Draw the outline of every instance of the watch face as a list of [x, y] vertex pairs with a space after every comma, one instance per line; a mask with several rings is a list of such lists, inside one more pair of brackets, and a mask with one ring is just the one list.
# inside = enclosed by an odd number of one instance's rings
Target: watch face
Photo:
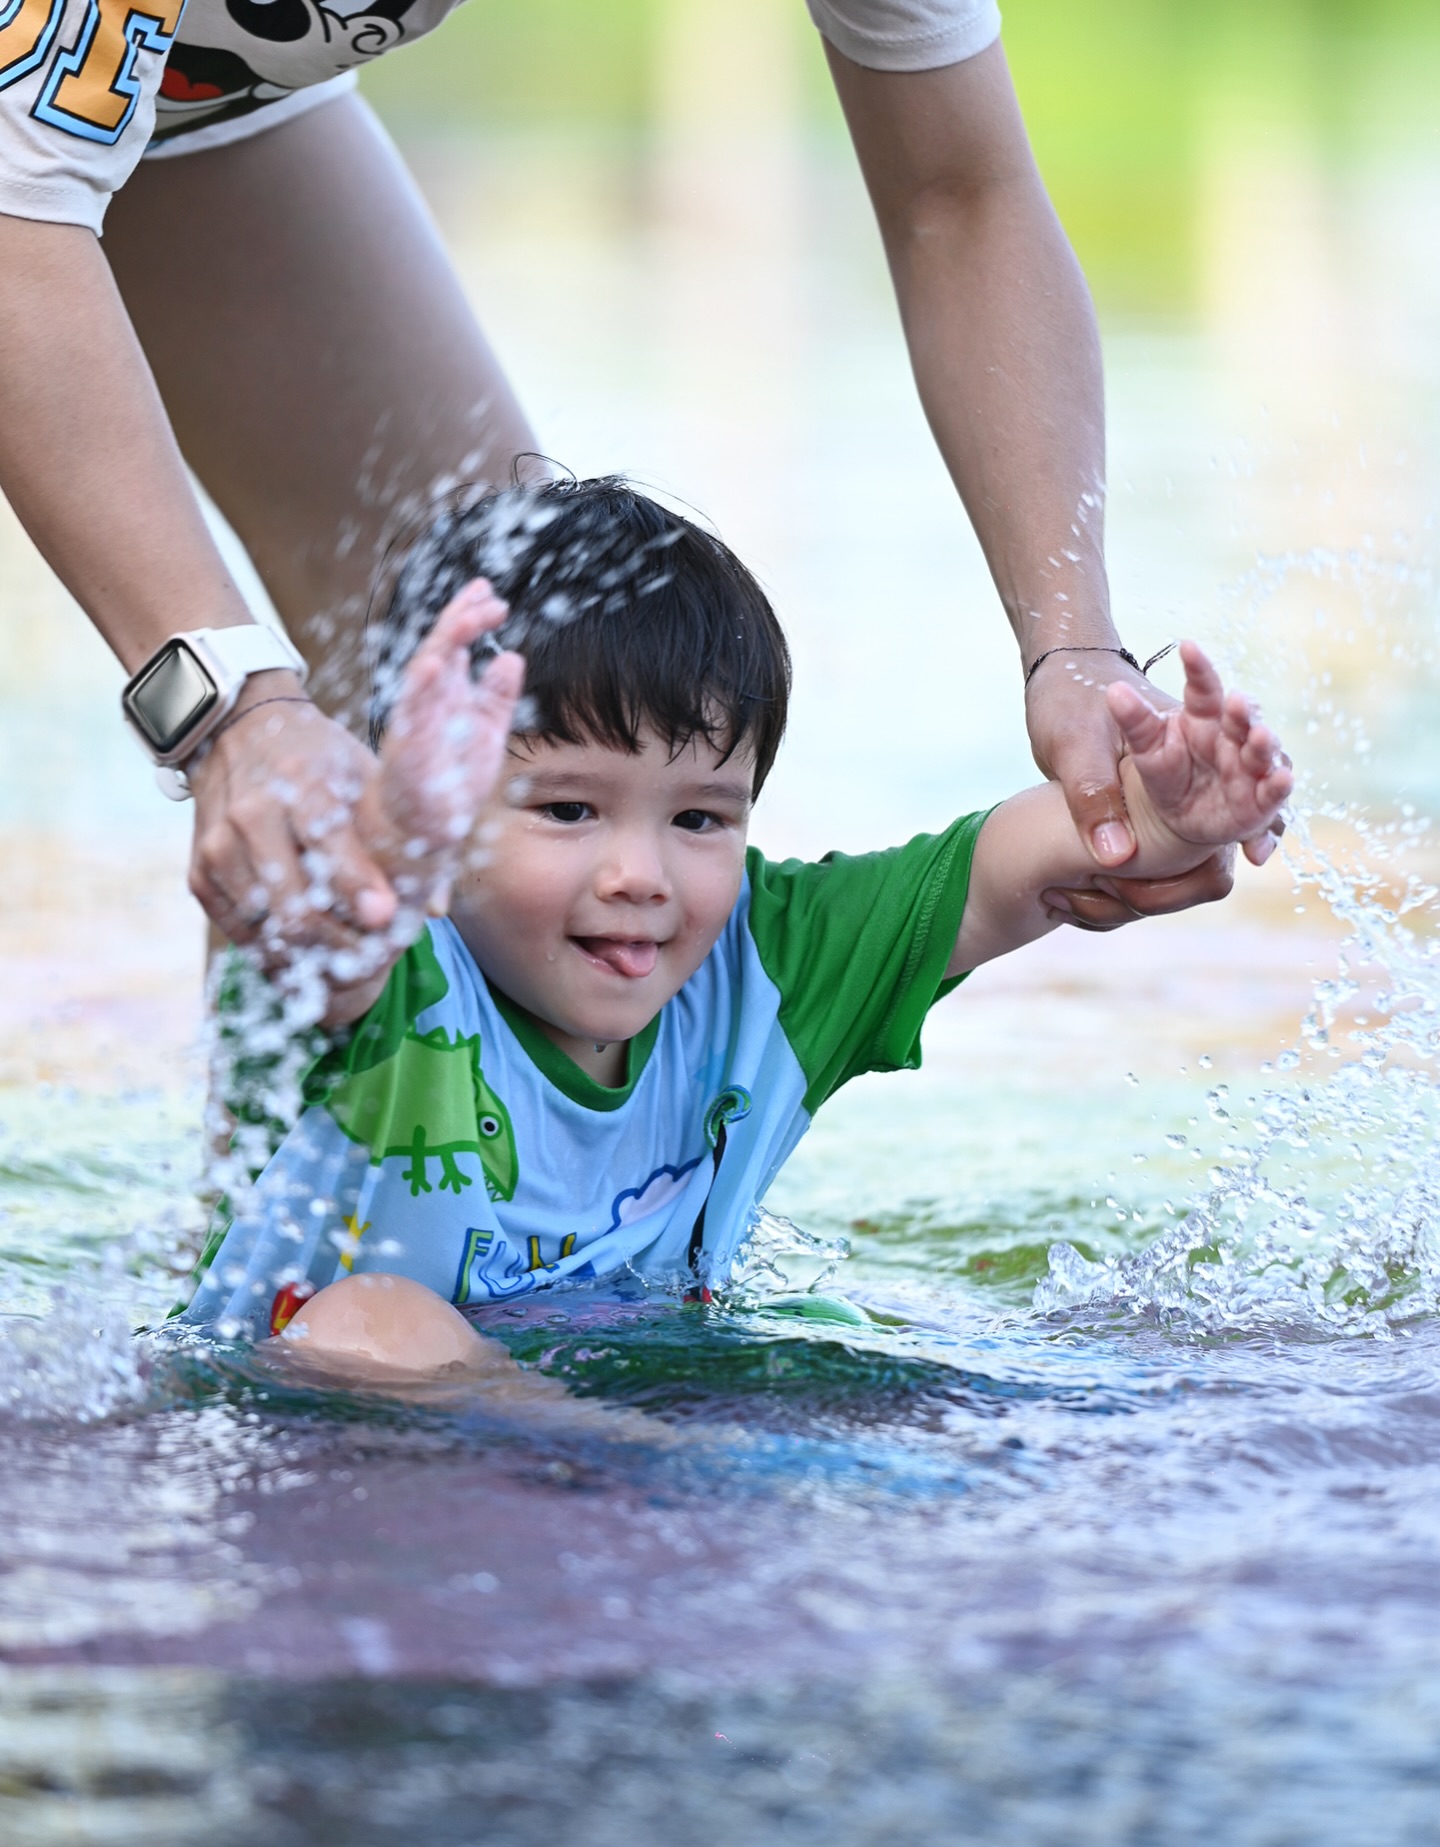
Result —
[[214, 705], [219, 695], [215, 682], [190, 649], [181, 642], [173, 640], [127, 687], [124, 694], [124, 708], [153, 751], [162, 757], [175, 749]]

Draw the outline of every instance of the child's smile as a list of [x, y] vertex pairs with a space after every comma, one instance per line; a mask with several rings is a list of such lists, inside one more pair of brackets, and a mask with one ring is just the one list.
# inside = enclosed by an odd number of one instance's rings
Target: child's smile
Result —
[[596, 1080], [612, 1085], [623, 1080], [626, 1043], [654, 1017], [699, 967], [723, 930], [740, 890], [753, 778], [753, 760], [744, 750], [727, 760], [702, 737], [674, 753], [651, 732], [635, 754], [597, 743], [572, 744], [520, 739], [511, 748], [512, 779], [486, 810], [479, 838], [489, 859], [458, 884], [450, 913], [487, 978], [534, 1017], [549, 1037]]

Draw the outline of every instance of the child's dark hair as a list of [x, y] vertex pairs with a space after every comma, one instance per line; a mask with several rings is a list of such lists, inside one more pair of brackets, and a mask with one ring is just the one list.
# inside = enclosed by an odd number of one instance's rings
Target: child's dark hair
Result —
[[452, 597], [474, 577], [487, 577], [512, 612], [499, 632], [477, 644], [477, 656], [513, 646], [526, 657], [524, 735], [573, 743], [595, 741], [633, 753], [651, 728], [674, 753], [701, 736], [727, 758], [744, 745], [753, 752], [757, 793], [773, 763], [786, 723], [790, 678], [789, 650], [770, 603], [754, 577], [719, 539], [615, 477], [579, 481], [570, 479], [472, 497], [456, 496], [406, 551], [378, 640], [370, 732], [377, 746], [407, 660]]

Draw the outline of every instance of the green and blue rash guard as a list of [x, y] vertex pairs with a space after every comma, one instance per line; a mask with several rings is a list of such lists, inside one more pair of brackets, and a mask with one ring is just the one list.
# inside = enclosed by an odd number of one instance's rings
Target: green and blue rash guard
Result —
[[930, 1005], [956, 983], [945, 978], [964, 905], [982, 813], [887, 852], [773, 864], [751, 849], [741, 892], [726, 928], [701, 967], [629, 1047], [627, 1081], [615, 1089], [596, 1084], [486, 981], [451, 922], [441, 919], [405, 954], [370, 1013], [322, 1052], [304, 1079], [305, 1107], [208, 1261], [185, 1320], [263, 1336], [277, 1288], [304, 1277], [320, 1288], [350, 1270], [404, 1273], [462, 1307], [630, 1274], [661, 1283], [723, 1280], [771, 1183], [823, 1102], [854, 1075], [919, 1066], [921, 1026]]

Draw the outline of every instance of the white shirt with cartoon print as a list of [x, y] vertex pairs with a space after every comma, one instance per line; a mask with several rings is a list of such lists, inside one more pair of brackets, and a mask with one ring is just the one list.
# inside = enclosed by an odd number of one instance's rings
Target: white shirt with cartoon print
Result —
[[718, 943], [694, 976], [630, 1046], [626, 1084], [606, 1090], [578, 1068], [514, 1005], [491, 989], [449, 920], [435, 921], [397, 966], [376, 1006], [317, 1059], [304, 1081], [305, 1109], [263, 1171], [242, 1214], [216, 1229], [184, 1320], [230, 1337], [268, 1333], [277, 1293], [299, 1280], [321, 1288], [348, 1270], [409, 1275], [462, 1307], [634, 1274], [661, 1285], [722, 1284], [772, 1181], [827, 1097], [858, 1072], [918, 1066], [921, 1026], [930, 1004], [956, 984], [944, 977], [962, 917], [980, 813], [889, 852], [775, 864], [750, 851], [742, 893]]
[[[101, 228], [106, 206], [143, 155], [187, 151], [245, 137], [353, 86], [357, 71], [378, 56], [435, 30], [459, 0], [155, 0], [153, 13], [129, 0], [0, 0], [0, 214]], [[842, 51], [859, 63], [887, 70], [930, 69], [974, 56], [994, 40], [1001, 26], [996, 0], [806, 0], [816, 26]]]

